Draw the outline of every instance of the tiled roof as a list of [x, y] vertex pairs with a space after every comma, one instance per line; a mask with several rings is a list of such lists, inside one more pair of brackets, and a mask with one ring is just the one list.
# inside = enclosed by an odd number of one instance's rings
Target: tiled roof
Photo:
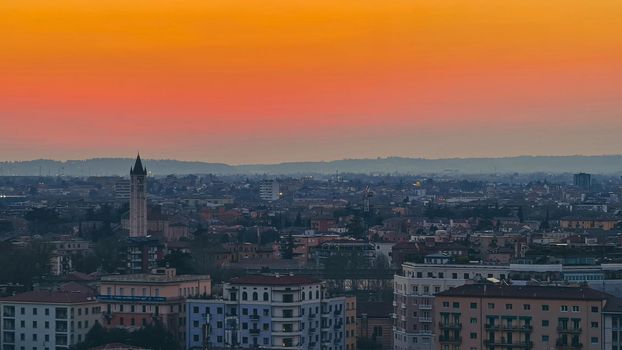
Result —
[[41, 303], [64, 304], [83, 303], [85, 302], [96, 301], [95, 295], [92, 293], [85, 293], [78, 291], [31, 291], [30, 292], [20, 293], [10, 297], [0, 298], [0, 303], [9, 303], [13, 302], [20, 303], [20, 302], [27, 303]]
[[465, 285], [447, 290], [436, 294], [437, 297], [480, 297], [497, 298], [520, 299], [581, 300], [602, 300], [610, 298], [611, 295], [586, 287], [569, 287], [547, 286], [515, 286], [482, 284], [473, 284], [471, 285]]
[[247, 285], [279, 285], [277, 286], [286, 285], [304, 285], [320, 283], [320, 280], [314, 278], [303, 276], [293, 276], [287, 275], [283, 276], [269, 275], [252, 275], [250, 276], [237, 277], [230, 280], [230, 284]]

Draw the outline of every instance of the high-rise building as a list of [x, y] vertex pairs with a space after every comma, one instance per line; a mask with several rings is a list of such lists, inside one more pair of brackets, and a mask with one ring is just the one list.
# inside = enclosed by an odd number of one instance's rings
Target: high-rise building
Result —
[[612, 296], [608, 294], [585, 287], [533, 286], [519, 286], [483, 284], [472, 284], [454, 288], [437, 294], [434, 301], [435, 311], [435, 319], [438, 323], [438, 335], [435, 339], [435, 349], [479, 349], [494, 350], [517, 349], [594, 349], [603, 349], [603, 333], [602, 310]]
[[272, 179], [268, 180], [263, 180], [260, 184], [260, 198], [265, 201], [277, 201], [280, 197], [280, 188], [279, 183], [275, 180]]
[[130, 237], [141, 237], [147, 235], [147, 209], [146, 186], [146, 182], [147, 172], [146, 167], [143, 167], [140, 156], [138, 154], [134, 165], [130, 170], [130, 228], [129, 233]]
[[130, 198], [131, 190], [131, 185], [129, 180], [125, 179], [122, 179], [115, 182], [114, 187], [114, 197], [116, 201], [121, 201], [126, 202], [131, 199]]
[[235, 278], [223, 286], [223, 299], [188, 299], [187, 304], [187, 349], [221, 348], [280, 349], [296, 350], [331, 349], [354, 350], [356, 303], [354, 297], [337, 296], [333, 297], [329, 296], [323, 283], [317, 279], [301, 276], [258, 275]]
[[574, 174], [574, 186], [584, 190], [589, 190], [591, 187], [591, 174], [583, 173], [577, 173], [579, 174]]

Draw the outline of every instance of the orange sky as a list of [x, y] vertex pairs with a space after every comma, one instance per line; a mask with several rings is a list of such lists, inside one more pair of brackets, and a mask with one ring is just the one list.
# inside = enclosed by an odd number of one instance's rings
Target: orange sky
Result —
[[140, 149], [147, 158], [176, 158], [237, 163], [332, 159], [396, 155], [438, 157], [537, 154], [622, 154], [622, 20], [622, 3], [618, 0], [460, 0], [340, 0], [225, 0], [170, 0], [2, 0], [0, 8], [0, 160], [43, 158], [70, 159], [103, 156], [130, 156]]

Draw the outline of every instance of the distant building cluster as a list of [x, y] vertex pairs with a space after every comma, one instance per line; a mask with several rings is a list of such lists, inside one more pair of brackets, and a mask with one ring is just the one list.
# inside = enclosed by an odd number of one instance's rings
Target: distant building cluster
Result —
[[[622, 178], [595, 174], [487, 174], [460, 176], [449, 171], [425, 176], [389, 173], [282, 176], [217, 176], [209, 174], [170, 175], [147, 172], [146, 162], [138, 155], [127, 177], [0, 176], [0, 311], [0, 350], [145, 349], [153, 338], [172, 349], [397, 350], [506, 350], [511, 349], [622, 350]], [[139, 336], [155, 329], [148, 340]]]

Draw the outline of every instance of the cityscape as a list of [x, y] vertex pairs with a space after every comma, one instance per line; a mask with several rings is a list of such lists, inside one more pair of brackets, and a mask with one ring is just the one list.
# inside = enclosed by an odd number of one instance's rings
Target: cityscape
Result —
[[1, 0], [0, 11], [0, 350], [622, 350], [622, 0], [291, 0]]
[[561, 174], [418, 175], [337, 173], [330, 175], [283, 176], [251, 175], [154, 175], [149, 169], [150, 162], [137, 155], [126, 176], [0, 176], [0, 230], [2, 237], [2, 349], [336, 349], [612, 349], [619, 348], [622, 323], [622, 181], [621, 175]]

